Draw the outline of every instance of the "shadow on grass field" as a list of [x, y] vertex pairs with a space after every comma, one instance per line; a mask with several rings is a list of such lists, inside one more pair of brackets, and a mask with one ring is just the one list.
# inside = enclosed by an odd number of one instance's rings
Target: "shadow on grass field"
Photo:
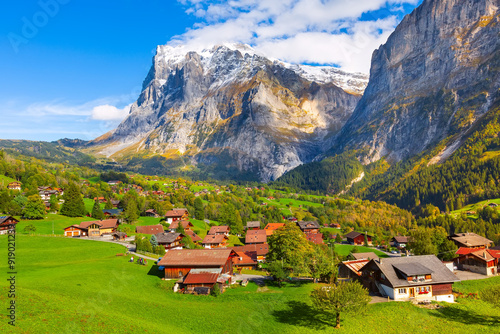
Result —
[[[474, 324], [492, 327], [500, 330], [500, 316], [487, 315], [483, 314], [477, 313], [471, 309], [465, 309], [457, 307], [447, 307], [436, 310], [438, 311], [430, 314], [430, 315], [440, 318], [468, 325]], [[484, 306], [488, 307], [487, 305]]]
[[164, 272], [159, 270], [158, 267], [158, 265], [153, 265], [148, 272], [147, 275], [151, 276], [155, 276], [161, 279], [165, 277]]
[[323, 314], [319, 313], [306, 303], [301, 301], [293, 300], [286, 302], [286, 308], [283, 310], [277, 310], [273, 312], [273, 316], [280, 322], [288, 325], [306, 327], [310, 329], [317, 330], [322, 330], [333, 325], [329, 322], [327, 317]]

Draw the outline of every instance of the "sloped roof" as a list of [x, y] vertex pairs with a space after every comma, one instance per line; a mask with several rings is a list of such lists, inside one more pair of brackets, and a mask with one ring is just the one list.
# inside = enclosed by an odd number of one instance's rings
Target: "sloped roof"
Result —
[[471, 254], [480, 259], [483, 261], [487, 262], [491, 261], [495, 259], [486, 249], [481, 249], [471, 253]]
[[197, 242], [202, 240], [201, 237], [198, 236], [194, 231], [190, 230], [185, 230], [185, 234], [189, 236], [193, 242]]
[[104, 214], [115, 215], [121, 214], [123, 211], [123, 209], [103, 209], [102, 211]]
[[223, 226], [212, 226], [209, 231], [208, 234], [211, 235], [218, 233], [229, 233], [229, 226], [221, 225]]
[[170, 232], [165, 232], [161, 233], [155, 234], [156, 239], [159, 244], [169, 244], [175, 241], [179, 236], [184, 236], [180, 233]]
[[486, 246], [491, 245], [492, 241], [486, 238], [481, 236], [474, 233], [457, 233], [450, 237], [450, 239], [456, 242], [464, 245], [468, 247], [475, 247]]
[[249, 228], [253, 228], [257, 227], [260, 228], [260, 222], [258, 221], [248, 221], [246, 225], [248, 229]]
[[209, 267], [206, 269], [192, 269], [187, 275], [184, 279], [183, 284], [209, 284], [216, 283], [219, 276], [221, 272], [221, 268], [216, 269], [211, 271]]
[[369, 260], [374, 259], [379, 259], [378, 255], [373, 252], [365, 252], [363, 253], [351, 253], [350, 255], [356, 259], [357, 260], [365, 259]]
[[411, 276], [424, 275], [432, 274], [433, 271], [427, 267], [420, 263], [400, 263], [398, 264], [393, 264], [393, 267], [403, 273], [407, 276]]
[[358, 260], [344, 261], [341, 263], [344, 265], [349, 269], [355, 273], [356, 275], [361, 276], [361, 272], [359, 271], [371, 260], [363, 259], [362, 260]]
[[87, 229], [90, 225], [95, 224], [99, 226], [101, 228], [110, 228], [114, 227], [118, 225], [118, 220], [116, 219], [106, 219], [108, 220], [104, 220], [90, 221], [82, 222], [78, 225], [75, 226], [77, 227]]
[[136, 229], [136, 233], [145, 234], [155, 234], [164, 232], [164, 229], [162, 225], [160, 224], [156, 224], [158, 225], [137, 226]]
[[228, 238], [224, 235], [209, 235], [207, 234], [204, 239], [203, 238], [202, 244], [217, 244], [224, 243], [227, 239]]
[[474, 248], [460, 247], [456, 252], [455, 254], [460, 255], [465, 255], [469, 254], [478, 250], [477, 248]]
[[400, 266], [411, 268], [412, 264], [416, 266], [420, 265], [426, 268], [425, 272], [431, 270], [431, 281], [424, 283], [427, 285], [447, 283], [452, 283], [460, 280], [434, 255], [423, 255], [421, 256], [397, 257], [393, 257], [376, 260], [371, 260], [365, 267], [374, 265], [380, 269], [392, 286], [393, 288], [400, 287], [417, 286], [422, 284], [422, 282], [417, 282], [409, 281], [403, 276], [398, 274], [395, 266], [402, 267]]
[[254, 243], [263, 243], [267, 242], [267, 235], [265, 230], [248, 230], [246, 234], [245, 240], [245, 244]]
[[175, 208], [172, 210], [170, 210], [166, 212], [165, 217], [170, 218], [181, 217], [185, 214], [188, 213], [187, 209], [183, 208]]
[[254, 244], [248, 245], [231, 247], [236, 252], [255, 252], [257, 256], [266, 256], [269, 251], [269, 247], [267, 243], [263, 244]]
[[268, 236], [273, 234], [274, 231], [280, 228], [285, 226], [285, 223], [268, 223], [265, 227], [266, 233]]
[[186, 220], [182, 220], [180, 221], [175, 221], [170, 224], [169, 229], [177, 229], [180, 223], [183, 229], [186, 229], [188, 227], [193, 227], [193, 225], [190, 221]]
[[158, 263], [159, 266], [172, 267], [193, 267], [216, 266], [223, 266], [231, 255], [231, 254], [235, 254], [233, 250], [229, 248], [220, 248], [218, 249], [193, 249], [171, 250], [166, 253]]
[[[356, 231], [352, 231], [350, 232], [344, 236], [344, 237], [348, 238], [353, 239], [361, 235], [365, 235], [365, 233], [355, 232]], [[366, 234], [369, 237], [373, 237], [370, 235]]]
[[18, 221], [19, 222], [18, 220], [11, 216], [0, 216], [0, 224], [2, 224], [8, 220], [10, 218], [11, 218], [15, 221], [16, 225]]
[[407, 236], [394, 236], [393, 238], [396, 242], [401, 243], [408, 243], [409, 241], [409, 237]]
[[298, 225], [302, 230], [307, 229], [319, 229], [320, 227], [319, 223], [316, 221], [301, 221], [296, 223], [298, 224]]

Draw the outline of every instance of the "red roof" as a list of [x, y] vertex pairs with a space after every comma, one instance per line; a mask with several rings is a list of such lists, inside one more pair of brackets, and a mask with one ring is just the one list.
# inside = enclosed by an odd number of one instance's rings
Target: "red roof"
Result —
[[268, 251], [269, 251], [267, 243], [263, 244], [254, 244], [242, 246], [236, 246], [231, 248], [236, 252], [244, 252], [249, 253], [247, 252], [252, 252], [256, 253], [257, 256], [263, 256], [267, 255]]
[[183, 221], [175, 221], [170, 224], [169, 229], [177, 229], [180, 223], [183, 229], [185, 229], [189, 227], [193, 227], [193, 225], [190, 221], [186, 220], [181, 220]]
[[218, 233], [229, 233], [229, 226], [212, 226], [209, 231], [208, 234], [211, 235]]
[[155, 234], [164, 232], [163, 226], [160, 224], [156, 225], [140, 226], [138, 226], [136, 228], [136, 233], [145, 234]]
[[253, 265], [257, 264], [257, 256], [256, 252], [249, 252], [239, 251], [235, 253], [237, 254], [237, 256], [233, 258], [233, 264], [238, 265]]
[[186, 277], [183, 282], [185, 284], [207, 284], [216, 283], [219, 276], [219, 273], [201, 272], [199, 273], [189, 273]]
[[269, 223], [265, 226], [264, 230], [265, 228], [267, 235], [271, 235], [274, 231], [286, 225], [283, 223]]
[[78, 225], [79, 228], [88, 229], [89, 226], [93, 224], [97, 224], [100, 228], [112, 228], [117, 226], [118, 224], [118, 220], [116, 219], [106, 219], [108, 220], [89, 221], [83, 222]]
[[183, 208], [177, 208], [166, 212], [165, 217], [168, 218], [174, 218], [181, 217], [185, 214], [189, 214], [188, 213], [187, 209]]
[[185, 234], [189, 236], [193, 242], [201, 241], [202, 240], [194, 231], [190, 230], [185, 230]]
[[457, 255], [465, 255], [469, 254], [478, 250], [478, 248], [474, 248], [460, 247], [456, 252]]
[[267, 241], [267, 235], [265, 230], [248, 230], [245, 239], [245, 244], [258, 243], [266, 243]]
[[224, 266], [230, 256], [235, 254], [233, 250], [228, 248], [220, 248], [218, 249], [190, 249], [170, 250], [164, 255], [158, 264], [159, 266], [172, 267], [183, 267]]
[[494, 257], [497, 258], [499, 258], [500, 260], [500, 250], [496, 250], [488, 249], [489, 254]]
[[202, 242], [204, 244], [220, 244], [225, 242], [225, 241], [229, 239], [224, 235], [206, 235]]

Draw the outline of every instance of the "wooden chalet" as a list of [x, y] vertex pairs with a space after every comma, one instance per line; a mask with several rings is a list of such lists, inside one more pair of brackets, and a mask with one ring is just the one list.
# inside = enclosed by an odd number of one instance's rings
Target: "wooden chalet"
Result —
[[173, 208], [175, 209], [166, 212], [165, 217], [167, 223], [171, 224], [176, 221], [185, 220], [187, 220], [189, 216], [188, 210], [184, 208]]
[[158, 263], [158, 266], [164, 268], [165, 276], [166, 279], [176, 279], [185, 277], [192, 269], [222, 269], [220, 274], [227, 274], [232, 275], [233, 273], [232, 258], [237, 254], [231, 249], [226, 249], [192, 249], [172, 250], [166, 253]]
[[249, 221], [248, 223], [247, 221], [246, 228], [248, 230], [259, 230], [260, 228], [260, 221]]
[[12, 182], [7, 185], [7, 189], [12, 190], [16, 190], [21, 191], [21, 187], [22, 183], [20, 182], [15, 181], [13, 182]]
[[155, 225], [137, 226], [136, 229], [136, 233], [153, 235], [154, 234], [163, 233], [164, 231], [163, 225], [159, 224]]
[[454, 302], [454, 297], [452, 291], [452, 284], [460, 280], [435, 256], [431, 255], [400, 257], [381, 258], [377, 260], [372, 259], [359, 270], [362, 272], [362, 282], [373, 292], [379, 293], [383, 296], [387, 296], [394, 300], [407, 301], [441, 301]]
[[492, 245], [492, 241], [486, 238], [476, 234], [467, 232], [468, 233], [457, 233], [449, 237], [447, 237], [455, 243], [457, 247], [476, 248], [488, 248]]
[[184, 231], [189, 230], [193, 230], [191, 229], [195, 226], [188, 220], [182, 220], [180, 221], [175, 221], [170, 224], [168, 228], [171, 231], [176, 231], [180, 224], [181, 225]]
[[243, 252], [247, 254], [248, 256], [252, 257], [256, 256], [257, 262], [265, 262], [266, 258], [267, 255], [269, 251], [269, 247], [267, 243], [265, 244], [253, 244], [249, 245], [239, 246], [232, 247], [233, 250], [238, 253]]
[[159, 216], [158, 212], [156, 210], [152, 209], [149, 209], [145, 211], [145, 216], [150, 217], [158, 218]]
[[492, 276], [497, 275], [498, 271], [499, 261], [500, 255], [500, 251], [487, 249], [485, 248], [480, 249], [476, 248], [466, 248], [462, 247], [457, 250], [456, 254], [460, 256], [452, 260], [459, 270], [466, 270], [474, 272], [488, 276]]
[[166, 251], [169, 251], [175, 249], [182, 249], [183, 246], [182, 241], [185, 236], [183, 234], [174, 232], [164, 232], [155, 234], [157, 241], [158, 245], [160, 245], [164, 247]]
[[406, 248], [407, 245], [409, 241], [409, 237], [407, 236], [396, 236], [391, 239], [391, 244], [392, 242], [393, 246], [399, 249]]
[[305, 235], [307, 240], [315, 244], [324, 244], [323, 235], [322, 233], [306, 233]]
[[246, 234], [245, 240], [245, 244], [262, 244], [267, 243], [267, 235], [265, 230], [248, 230]]
[[118, 241], [122, 241], [126, 239], [127, 235], [125, 232], [115, 232], [111, 234], [113, 238], [113, 240]]
[[246, 251], [242, 251], [244, 250], [237, 251], [235, 250], [236, 255], [233, 259], [233, 266], [240, 272], [244, 269], [248, 269], [250, 270], [257, 269], [258, 265], [257, 257], [257, 253], [256, 252]]
[[9, 230], [15, 230], [16, 225], [19, 221], [13, 217], [11, 216], [0, 216], [0, 235], [7, 234]]
[[69, 226], [64, 229], [64, 235], [70, 237], [81, 236], [96, 237], [100, 236], [104, 234], [110, 234], [115, 232], [118, 225], [118, 219], [106, 219], [108, 220], [92, 221], [82, 222], [82, 223]]
[[204, 248], [223, 248], [227, 246], [227, 241], [230, 239], [225, 235], [211, 235], [207, 234], [201, 243]]
[[269, 223], [265, 226], [264, 230], [266, 231], [267, 236], [268, 236], [272, 235], [274, 231], [280, 228], [285, 226], [285, 223]]
[[343, 280], [360, 280], [362, 275], [361, 269], [371, 260], [365, 259], [360, 260], [353, 260], [345, 261], [341, 262], [338, 266], [339, 278]]
[[223, 292], [225, 286], [229, 286], [231, 283], [231, 276], [228, 274], [222, 274], [222, 268], [204, 268], [202, 269], [191, 269], [187, 275], [183, 279], [178, 281], [181, 289], [183, 289], [184, 293], [205, 294], [209, 294], [212, 288], [217, 284], [221, 292]]
[[[345, 237], [347, 240], [347, 242], [353, 245], [364, 245], [365, 237], [365, 233], [361, 233], [353, 231], [345, 235]], [[367, 234], [366, 234], [369, 247], [370, 246], [372, 246], [372, 236]]]
[[297, 222], [297, 224], [302, 231], [307, 234], [308, 233], [319, 233], [320, 226], [318, 222], [316, 221], [299, 221], [301, 222]]
[[221, 225], [223, 226], [212, 226], [209, 231], [208, 234], [209, 235], [224, 235], [228, 237], [229, 237], [230, 228], [229, 226], [225, 226]]

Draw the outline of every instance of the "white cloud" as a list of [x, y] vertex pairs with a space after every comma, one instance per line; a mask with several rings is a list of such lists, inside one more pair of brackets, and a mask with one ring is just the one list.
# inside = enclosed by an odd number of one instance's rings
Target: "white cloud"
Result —
[[111, 105], [107, 104], [103, 105], [100, 105], [93, 108], [92, 111], [91, 118], [95, 120], [104, 120], [108, 121], [117, 120], [122, 120], [129, 114], [130, 108], [132, 104], [130, 104], [121, 109]]
[[[385, 41], [398, 23], [398, 15], [402, 10], [402, 4], [416, 5], [423, 0], [257, 0], [221, 0], [217, 1], [195, 0], [181, 0], [182, 5], [189, 6], [186, 12], [200, 18], [194, 27], [182, 35], [174, 37], [169, 44], [187, 44], [189, 48], [197, 48], [227, 42], [240, 42], [249, 44], [268, 56], [286, 61], [304, 63], [336, 64], [347, 70], [368, 72], [372, 51]], [[359, 20], [363, 14], [363, 21]], [[379, 11], [376, 15], [373, 11]]]

